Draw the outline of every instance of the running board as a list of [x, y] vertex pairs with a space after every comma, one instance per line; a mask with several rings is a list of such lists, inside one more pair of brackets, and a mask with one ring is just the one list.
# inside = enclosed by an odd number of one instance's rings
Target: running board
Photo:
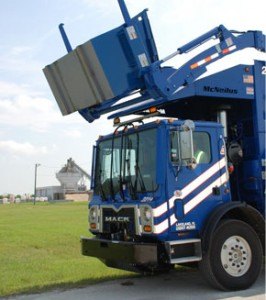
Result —
[[202, 258], [201, 244], [201, 240], [199, 239], [186, 239], [188, 240], [184, 240], [170, 241], [165, 243], [166, 249], [168, 253], [169, 258], [169, 262], [172, 264], [177, 264], [191, 262], [200, 261]]

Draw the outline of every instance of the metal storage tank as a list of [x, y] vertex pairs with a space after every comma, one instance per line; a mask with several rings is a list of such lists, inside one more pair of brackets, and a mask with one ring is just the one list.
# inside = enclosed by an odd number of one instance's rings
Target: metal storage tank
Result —
[[66, 165], [57, 173], [56, 172], [56, 177], [59, 181], [60, 182], [63, 189], [64, 193], [71, 192], [76, 192], [80, 190], [80, 186], [79, 183], [83, 178], [85, 176], [90, 176], [76, 164], [72, 158], [69, 158]]

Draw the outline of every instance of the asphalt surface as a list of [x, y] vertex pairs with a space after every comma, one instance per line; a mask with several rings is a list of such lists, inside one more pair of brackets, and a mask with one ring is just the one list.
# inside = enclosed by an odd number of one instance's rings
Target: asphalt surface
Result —
[[103, 300], [125, 300], [168, 300], [177, 299], [188, 300], [192, 299], [203, 300], [215, 299], [246, 300], [265, 300], [265, 270], [263, 270], [260, 276], [254, 285], [247, 290], [234, 292], [224, 292], [213, 289], [205, 283], [200, 274], [197, 270], [187, 271], [173, 271], [167, 274], [129, 279], [124, 279], [111, 281], [88, 286], [87, 287], [68, 290], [54, 290], [49, 292], [38, 294], [16, 296], [8, 299], [25, 300], [78, 300], [82, 299]]

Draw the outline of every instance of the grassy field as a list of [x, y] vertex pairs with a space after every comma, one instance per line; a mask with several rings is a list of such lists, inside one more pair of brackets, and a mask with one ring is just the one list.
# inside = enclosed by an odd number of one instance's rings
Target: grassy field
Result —
[[126, 276], [130, 276], [131, 273], [105, 267], [101, 262], [96, 259], [85, 257], [80, 254], [80, 246], [79, 239], [81, 235], [88, 236], [87, 225], [87, 203], [36, 203], [36, 205], [28, 204], [20, 204], [0, 205], [0, 296], [4, 296], [18, 293], [31, 292], [35, 292], [56, 287], [75, 287], [103, 280], [111, 279]]

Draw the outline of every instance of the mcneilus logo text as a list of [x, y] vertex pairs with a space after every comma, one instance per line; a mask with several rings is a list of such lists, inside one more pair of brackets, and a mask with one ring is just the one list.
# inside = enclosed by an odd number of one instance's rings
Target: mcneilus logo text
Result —
[[227, 87], [223, 88], [217, 87], [218, 86], [213, 87], [209, 86], [204, 86], [203, 88], [204, 92], [219, 93], [238, 94], [237, 93], [239, 92], [235, 89], [231, 89]]

